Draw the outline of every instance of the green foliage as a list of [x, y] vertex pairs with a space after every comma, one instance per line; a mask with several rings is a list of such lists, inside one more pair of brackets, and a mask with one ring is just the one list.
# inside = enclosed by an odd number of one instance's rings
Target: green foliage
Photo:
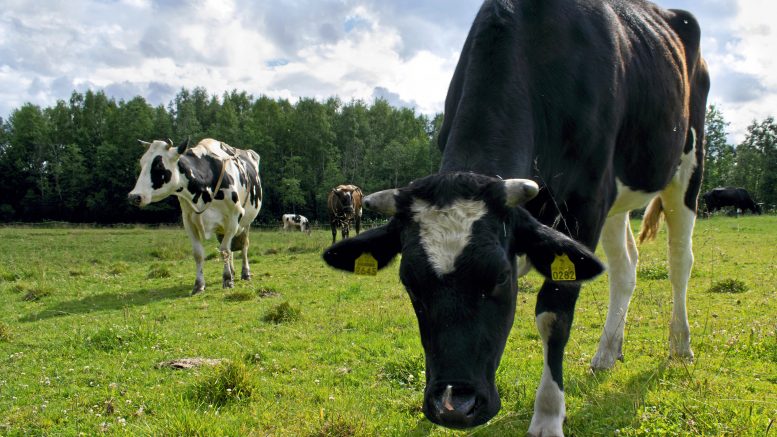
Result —
[[661, 264], [640, 264], [637, 271], [637, 278], [640, 279], [652, 280], [656, 280], [669, 279], [668, 271], [665, 265]]
[[243, 302], [247, 301], [252, 300], [256, 297], [256, 293], [254, 293], [248, 290], [237, 290], [224, 295], [224, 301], [235, 302]]
[[424, 358], [420, 355], [414, 356], [401, 356], [384, 364], [383, 369], [383, 377], [403, 388], [407, 388], [417, 390], [423, 390], [426, 382], [425, 373]]
[[107, 273], [114, 276], [119, 275], [126, 273], [129, 269], [129, 264], [126, 262], [120, 261], [112, 264], [108, 267]]
[[34, 301], [38, 301], [46, 297], [51, 295], [53, 291], [50, 287], [35, 285], [37, 286], [32, 286], [26, 289], [22, 298], [22, 300], [30, 302]]
[[717, 281], [706, 291], [713, 293], [741, 293], [747, 291], [748, 287], [744, 281], [737, 279], [724, 279], [726, 280]]
[[[314, 230], [312, 235], [253, 230], [251, 234], [252, 281], [236, 280], [234, 289], [221, 290], [222, 262], [205, 262], [206, 291], [190, 297], [194, 266], [188, 254], [188, 241], [181, 227], [142, 228], [26, 227], [0, 227], [0, 269], [12, 276], [0, 284], [0, 331], [10, 332], [9, 340], [0, 340], [0, 434], [19, 435], [319, 435], [406, 435], [451, 436], [463, 434], [431, 424], [423, 415], [423, 350], [412, 305], [398, 278], [399, 262], [370, 277], [357, 276], [329, 268], [319, 258], [331, 240], [328, 230]], [[640, 279], [629, 310], [623, 351], [625, 359], [608, 372], [589, 372], [590, 361], [596, 349], [607, 312], [606, 274], [582, 286], [571, 335], [565, 351], [564, 371], [567, 411], [564, 435], [711, 435], [763, 436], [774, 418], [777, 359], [773, 265], [777, 255], [777, 218], [768, 215], [737, 218], [717, 217], [698, 221], [694, 231], [694, 269], [687, 294], [694, 362], [667, 359], [672, 306], [669, 282]], [[503, 406], [494, 419], [467, 433], [479, 436], [523, 435], [529, 427], [537, 385], [543, 368], [543, 351], [535, 323], [536, 292], [544, 279], [532, 271], [518, 281], [528, 291], [517, 294], [515, 319], [495, 378]], [[195, 357], [233, 358], [247, 370], [222, 373], [210, 367], [175, 370], [158, 366], [161, 362]], [[275, 325], [261, 319], [286, 299], [305, 314], [292, 323]], [[660, 241], [639, 246], [643, 266], [665, 266], [667, 245]], [[748, 285], [747, 293], [707, 293], [711, 284], [734, 277]], [[56, 291], [38, 302], [22, 302], [25, 291], [41, 284]], [[153, 247], [180, 247], [186, 259], [159, 258], [149, 250]], [[153, 264], [166, 265], [172, 276], [150, 280], [145, 276]], [[227, 388], [249, 385], [251, 394], [236, 398]], [[255, 296], [246, 302], [229, 301], [227, 296], [239, 292]], [[125, 272], [114, 276], [107, 271], [120, 262]], [[277, 248], [274, 255], [262, 255], [268, 248]]]
[[13, 332], [11, 326], [3, 322], [0, 322], [0, 342], [9, 342], [13, 337]]
[[287, 302], [282, 302], [274, 307], [265, 314], [262, 319], [266, 322], [277, 324], [293, 322], [299, 320], [301, 316], [301, 310], [292, 306]]
[[154, 327], [140, 324], [131, 326], [127, 325], [115, 325], [99, 328], [95, 331], [87, 333], [83, 339], [83, 344], [85, 348], [109, 352], [116, 350], [122, 350], [135, 349], [152, 346], [161, 340]]
[[356, 420], [344, 417], [338, 414], [333, 417], [328, 418], [324, 421], [319, 429], [309, 434], [310, 437], [353, 437], [370, 435], [366, 430], [365, 424], [361, 421]]
[[199, 403], [205, 405], [223, 406], [235, 402], [245, 402], [250, 398], [254, 390], [254, 383], [249, 370], [241, 361], [224, 361], [205, 373], [188, 391], [188, 396]]
[[167, 266], [159, 264], [155, 264], [150, 267], [146, 277], [149, 279], [154, 279], [167, 278], [173, 275]]

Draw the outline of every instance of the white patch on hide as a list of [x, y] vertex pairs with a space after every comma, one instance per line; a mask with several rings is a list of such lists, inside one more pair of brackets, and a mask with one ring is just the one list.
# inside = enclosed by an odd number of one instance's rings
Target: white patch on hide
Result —
[[419, 199], [414, 199], [412, 207], [413, 219], [419, 224], [421, 243], [435, 272], [440, 277], [453, 271], [456, 258], [460, 255], [469, 242], [472, 232], [473, 223], [482, 217], [487, 211], [485, 202], [481, 201], [461, 199], [454, 202], [449, 206], [439, 208]]

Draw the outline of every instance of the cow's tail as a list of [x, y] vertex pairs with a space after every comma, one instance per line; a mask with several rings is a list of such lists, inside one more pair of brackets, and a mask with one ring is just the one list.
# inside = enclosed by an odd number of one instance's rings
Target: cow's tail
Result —
[[648, 205], [644, 214], [638, 239], [640, 244], [647, 240], [647, 241], [655, 239], [656, 236], [660, 227], [660, 222], [663, 211], [662, 201], [660, 196], [655, 196]]

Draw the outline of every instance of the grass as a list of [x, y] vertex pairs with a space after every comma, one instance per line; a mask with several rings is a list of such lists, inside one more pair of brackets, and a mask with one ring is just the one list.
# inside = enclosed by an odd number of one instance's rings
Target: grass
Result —
[[[423, 417], [423, 353], [412, 308], [398, 280], [396, 262], [374, 277], [356, 276], [326, 268], [319, 255], [332, 239], [327, 229], [307, 235], [254, 230], [251, 236], [251, 281], [236, 280], [235, 289], [221, 290], [222, 265], [217, 255], [205, 263], [206, 291], [190, 297], [196, 273], [185, 231], [175, 228], [133, 228], [109, 229], [14, 227], [0, 229], [4, 250], [0, 252], [0, 435], [253, 435], [354, 436], [368, 435], [481, 436], [524, 435], [531, 418], [534, 394], [542, 369], [542, 349], [533, 320], [535, 295], [542, 280], [533, 272], [520, 280], [515, 322], [495, 379], [502, 398], [502, 411], [487, 424], [470, 431], [451, 431], [433, 425]], [[695, 359], [692, 364], [668, 360], [668, 326], [671, 319], [671, 292], [667, 278], [665, 229], [656, 241], [641, 246], [637, 288], [630, 308], [624, 348], [625, 360], [610, 371], [591, 373], [588, 368], [605, 321], [608, 291], [604, 276], [586, 285], [581, 292], [565, 362], [568, 435], [699, 435], [764, 436], [777, 417], [777, 298], [777, 216], [715, 217], [697, 222], [694, 241], [696, 265], [690, 281], [688, 308]], [[194, 357], [225, 360], [219, 366], [176, 370], [157, 366], [161, 362]], [[206, 245], [206, 253], [217, 254], [215, 239]], [[39, 298], [23, 299], [31, 291]]]

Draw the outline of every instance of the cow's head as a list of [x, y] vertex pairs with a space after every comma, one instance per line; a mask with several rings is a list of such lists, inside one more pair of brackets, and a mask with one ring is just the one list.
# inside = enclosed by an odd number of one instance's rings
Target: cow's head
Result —
[[176, 147], [170, 140], [166, 141], [156, 140], [151, 143], [140, 141], [147, 149], [140, 160], [141, 171], [134, 188], [128, 195], [129, 202], [134, 206], [143, 207], [149, 204], [163, 199], [172, 194], [178, 185], [180, 174], [177, 166], [179, 158], [189, 146], [188, 138]]
[[601, 273], [604, 268], [587, 248], [557, 231], [541, 224], [519, 205], [536, 195], [539, 189], [533, 181], [518, 179], [503, 180], [470, 173], [451, 173], [431, 176], [415, 181], [405, 188], [374, 193], [363, 200], [366, 207], [392, 216], [389, 223], [333, 245], [323, 255], [326, 262], [339, 269], [353, 271], [355, 259], [368, 252], [377, 260], [378, 268], [384, 267], [401, 252], [400, 277], [410, 297], [417, 317], [426, 360], [426, 385], [423, 409], [430, 421], [449, 427], [460, 428], [483, 424], [499, 411], [500, 401], [495, 384], [495, 373], [514, 319], [517, 290], [516, 256], [525, 254], [534, 268], [547, 277], [551, 277], [555, 260], [569, 258], [577, 281], [589, 279]]
[[341, 211], [346, 214], [352, 214], [354, 210], [352, 191], [345, 186], [342, 185], [332, 189], [333, 196], [336, 198], [337, 203], [340, 207]]

